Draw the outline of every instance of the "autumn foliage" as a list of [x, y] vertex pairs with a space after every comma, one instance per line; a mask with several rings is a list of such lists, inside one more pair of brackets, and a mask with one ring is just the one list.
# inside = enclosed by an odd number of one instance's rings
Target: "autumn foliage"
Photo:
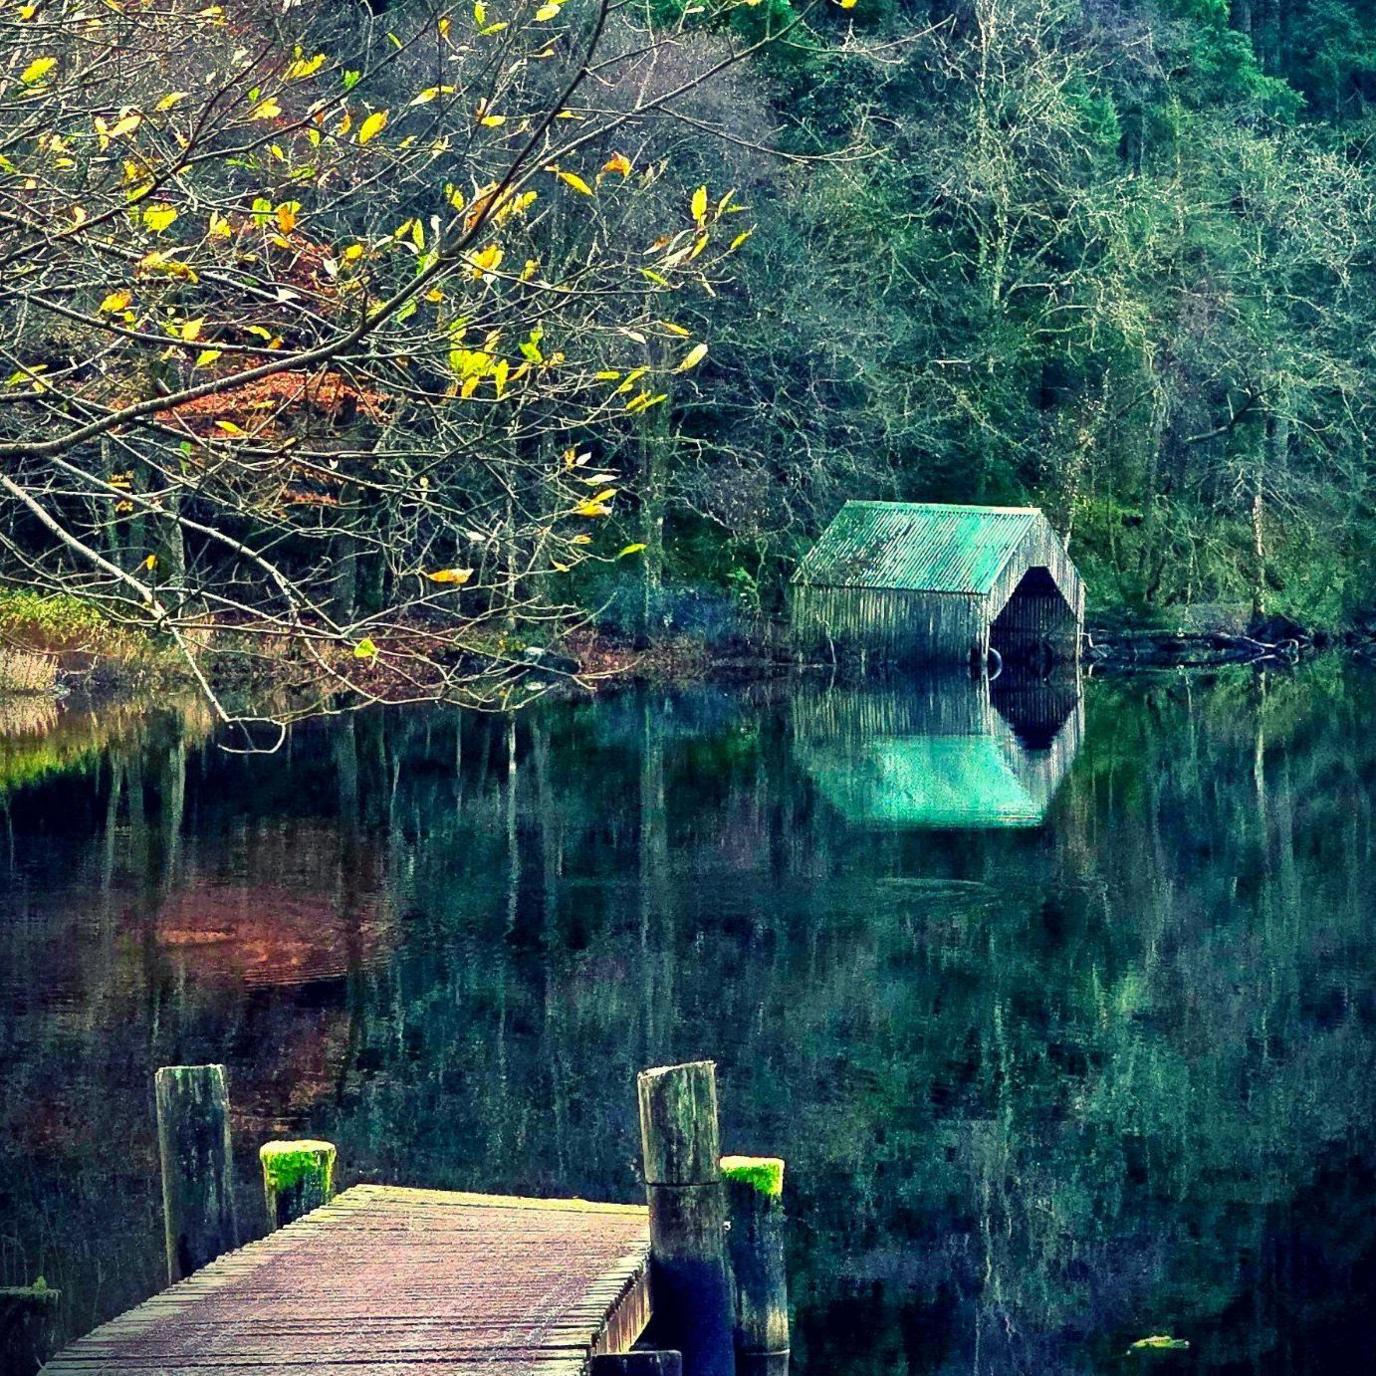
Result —
[[233, 624], [240, 649], [286, 640], [317, 682], [302, 711], [326, 699], [366, 700], [386, 673], [391, 697], [461, 694], [505, 701], [546, 684], [512, 648], [524, 626], [543, 634], [580, 618], [566, 580], [582, 562], [633, 557], [642, 546], [615, 530], [626, 492], [610, 444], [668, 400], [663, 378], [699, 365], [708, 347], [674, 319], [676, 300], [708, 292], [750, 232], [745, 206], [728, 189], [676, 184], [669, 161], [649, 156], [647, 126], [738, 54], [720, 55], [667, 91], [636, 84], [658, 37], [601, 6], [565, 3], [411, 9], [375, 20], [366, 6], [205, 5], [195, 0], [97, 5], [0, 6], [12, 38], [0, 76], [0, 119], [14, 132], [0, 152], [1, 338], [12, 372], [0, 393], [0, 485], [15, 576], [75, 595], [174, 639], [201, 680], [206, 628]]

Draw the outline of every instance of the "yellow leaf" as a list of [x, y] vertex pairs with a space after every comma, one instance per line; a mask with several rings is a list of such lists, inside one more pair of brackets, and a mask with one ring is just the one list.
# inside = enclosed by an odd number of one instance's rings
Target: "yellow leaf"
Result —
[[504, 254], [502, 249], [496, 245], [491, 245], [470, 258], [471, 269], [471, 275], [475, 278], [483, 277], [495, 271], [503, 260]]
[[275, 210], [275, 216], [280, 231], [284, 234], [289, 234], [296, 224], [301, 206], [299, 202], [289, 201], [278, 205]]
[[682, 373], [690, 370], [698, 365], [708, 353], [708, 345], [704, 343], [699, 343], [687, 354], [677, 367], [676, 371]]
[[132, 113], [122, 117], [106, 131], [108, 137], [113, 139], [136, 131], [142, 121], [142, 114]]
[[319, 70], [326, 60], [326, 53], [320, 52], [308, 59], [298, 58], [291, 63], [286, 70], [285, 75], [286, 80], [298, 80], [312, 75]]
[[227, 238], [232, 237], [232, 230], [228, 218], [212, 210], [209, 220], [209, 232], [211, 237], [218, 238]]
[[480, 0], [475, 1], [472, 12], [475, 24], [480, 28], [484, 26], [487, 22], [487, 13], [485, 4]]
[[439, 18], [437, 26], [440, 37], [447, 38], [451, 27], [451, 19], [447, 16]]
[[707, 189], [705, 185], [697, 188], [692, 197], [691, 204], [691, 212], [695, 221], [701, 223], [704, 219], [706, 214], [708, 201]]
[[178, 213], [176, 209], [170, 206], [162, 205], [150, 205], [143, 210], [142, 217], [144, 224], [155, 233], [159, 233], [166, 229], [177, 219]]
[[385, 109], [371, 114], [362, 122], [357, 135], [357, 141], [361, 146], [367, 143], [379, 134], [386, 125], [388, 120], [388, 113]]
[[36, 59], [29, 64], [20, 75], [20, 80], [23, 84], [30, 85], [40, 81], [57, 65], [57, 58], [53, 56], [45, 56]]
[[735, 237], [729, 247], [728, 252], [734, 251], [746, 242], [753, 234], [754, 229], [753, 227], [743, 232]]
[[532, 279], [539, 270], [539, 262], [535, 259], [527, 259], [520, 275], [520, 281], [528, 281]]
[[353, 261], [359, 258], [363, 255], [364, 250], [362, 245], [355, 243], [345, 248], [341, 256], [346, 261]]
[[172, 258], [161, 252], [153, 251], [140, 259], [137, 266], [140, 272], [153, 273], [161, 273], [194, 283], [199, 280], [197, 273], [189, 265]]
[[551, 20], [559, 15], [561, 8], [561, 4], [549, 3], [542, 6], [535, 12], [534, 19], [539, 22]]
[[235, 423], [231, 421], [223, 419], [217, 419], [214, 425], [225, 434], [231, 437], [245, 437], [246, 433], [242, 428]]
[[410, 106], [417, 106], [429, 103], [436, 99], [440, 92], [440, 88], [437, 85], [421, 90], [410, 102]]
[[498, 114], [484, 114], [479, 118], [479, 123], [486, 127], [499, 127], [506, 122], [506, 116]]
[[146, 570], [150, 572], [154, 571], [158, 565], [158, 559], [156, 554], [149, 554], [142, 562], [142, 567]]
[[198, 354], [194, 365], [197, 368], [205, 367], [214, 363], [222, 354], [222, 350], [218, 349], [205, 349]]
[[101, 303], [99, 308], [101, 312], [110, 313], [119, 313], [128, 307], [132, 298], [131, 293], [127, 291], [118, 291], [108, 294]]
[[624, 546], [619, 552], [617, 557], [620, 558], [641, 552], [647, 548], [646, 544], [642, 542], [636, 542]]
[[559, 170], [556, 174], [560, 180], [581, 194], [590, 196], [594, 194], [592, 189], [578, 174], [565, 170]]
[[618, 152], [612, 155], [602, 167], [604, 173], [616, 172], [621, 174], [623, 179], [629, 176], [633, 170], [632, 165], [628, 157], [622, 153]]
[[855, 8], [858, 0], [838, 0], [840, 8], [847, 10]]
[[256, 120], [266, 120], [275, 118], [283, 113], [279, 103], [274, 98], [268, 98], [260, 103], [253, 111], [251, 117]]
[[162, 97], [156, 104], [155, 109], [160, 112], [164, 112], [173, 108], [187, 97], [188, 92], [174, 91]]
[[362, 660], [370, 660], [378, 655], [378, 648], [371, 639], [364, 637], [354, 648], [353, 653], [355, 658]]
[[589, 500], [578, 503], [573, 509], [573, 513], [577, 515], [590, 518], [607, 516], [611, 514], [611, 508], [604, 504]]
[[586, 545], [592, 543], [592, 537], [586, 534], [581, 533], [571, 537], [569, 543], [579, 545]]
[[204, 323], [204, 317], [184, 321], [180, 328], [180, 338], [186, 342], [193, 342], [199, 337]]
[[685, 338], [691, 337], [691, 332], [686, 328], [673, 322], [665, 320], [658, 322], [665, 330], [674, 335]]
[[472, 577], [474, 570], [470, 568], [446, 568], [431, 572], [426, 572], [425, 577], [436, 584], [454, 585], [462, 585], [467, 583]]

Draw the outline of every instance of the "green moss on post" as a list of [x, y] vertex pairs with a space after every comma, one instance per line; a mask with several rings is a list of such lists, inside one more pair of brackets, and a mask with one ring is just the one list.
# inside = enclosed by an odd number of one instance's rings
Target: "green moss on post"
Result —
[[28, 1376], [37, 1371], [50, 1354], [51, 1338], [61, 1292], [48, 1287], [41, 1277], [31, 1286], [0, 1288], [0, 1364], [5, 1372], [13, 1372], [17, 1376]]
[[769, 1198], [781, 1198], [785, 1163], [781, 1158], [737, 1156], [723, 1156], [720, 1162], [721, 1173], [724, 1179], [742, 1184]]
[[269, 1228], [274, 1230], [329, 1202], [334, 1196], [337, 1152], [334, 1145], [323, 1140], [271, 1141], [259, 1148]]

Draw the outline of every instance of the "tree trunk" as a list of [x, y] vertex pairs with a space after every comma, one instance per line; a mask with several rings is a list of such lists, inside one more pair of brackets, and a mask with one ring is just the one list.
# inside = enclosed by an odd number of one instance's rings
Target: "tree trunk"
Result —
[[664, 556], [663, 539], [666, 500], [665, 495], [667, 462], [669, 402], [665, 402], [647, 412], [642, 421], [641, 438], [642, 463], [641, 528], [640, 539], [646, 547], [639, 556], [642, 562], [641, 593], [637, 630], [637, 648], [648, 649], [657, 633], [664, 629], [664, 616], [661, 601]]
[[1275, 483], [1283, 472], [1287, 461], [1291, 429], [1288, 415], [1273, 410], [1266, 418], [1260, 454], [1253, 473], [1251, 508], [1252, 554], [1252, 615], [1254, 620], [1261, 620], [1267, 613], [1266, 581], [1265, 490], [1267, 481]]

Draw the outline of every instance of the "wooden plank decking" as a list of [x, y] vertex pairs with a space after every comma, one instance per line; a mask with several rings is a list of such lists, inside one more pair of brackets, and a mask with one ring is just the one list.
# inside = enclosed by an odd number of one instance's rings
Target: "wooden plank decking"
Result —
[[647, 1209], [637, 1206], [527, 1199], [362, 1185], [267, 1238], [227, 1255], [73, 1344], [44, 1367], [45, 1376], [218, 1376], [222, 1373], [318, 1376], [333, 1371], [361, 1376], [384, 1366], [390, 1376], [439, 1376], [450, 1371], [487, 1376], [579, 1376], [593, 1354], [628, 1350], [649, 1318]]

